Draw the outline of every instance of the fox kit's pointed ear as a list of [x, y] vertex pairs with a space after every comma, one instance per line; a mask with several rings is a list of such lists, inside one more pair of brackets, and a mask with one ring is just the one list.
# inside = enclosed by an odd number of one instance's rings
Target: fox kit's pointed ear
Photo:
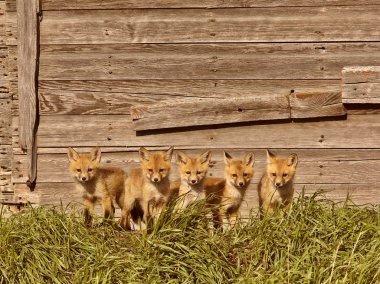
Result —
[[200, 161], [202, 164], [207, 163], [209, 163], [211, 158], [211, 151], [207, 151], [203, 153], [202, 153], [200, 157]]
[[174, 148], [174, 147], [171, 146], [167, 151], [165, 154], [164, 159], [167, 161], [171, 161]]
[[94, 161], [98, 163], [100, 163], [101, 157], [101, 151], [99, 147], [94, 147], [96, 148], [93, 148], [90, 154], [91, 156], [92, 161]]
[[267, 151], [267, 161], [268, 163], [272, 161], [273, 158], [274, 160], [275, 156], [269, 149], [265, 150]]
[[150, 154], [148, 150], [143, 147], [140, 147], [139, 152], [139, 156], [141, 161], [143, 161], [143, 160], [147, 161], [149, 160]]
[[188, 156], [184, 153], [180, 151], [177, 151], [176, 154], [176, 159], [178, 164], [182, 163], [185, 164], [186, 164], [188, 160]]
[[253, 153], [251, 152], [249, 153], [245, 156], [244, 161], [247, 166], [253, 167], [253, 166], [255, 162], [255, 158]]
[[70, 146], [68, 149], [68, 158], [70, 162], [77, 161], [79, 157], [78, 153], [72, 148]]
[[229, 165], [231, 160], [232, 160], [232, 159], [231, 155], [226, 152], [224, 152], [224, 161], [226, 165]]
[[287, 159], [287, 162], [288, 166], [293, 166], [295, 168], [297, 166], [298, 162], [298, 158], [297, 154], [293, 153], [289, 155]]

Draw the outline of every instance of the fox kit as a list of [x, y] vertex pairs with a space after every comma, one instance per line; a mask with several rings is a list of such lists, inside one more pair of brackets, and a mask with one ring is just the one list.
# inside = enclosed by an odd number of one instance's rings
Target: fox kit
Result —
[[122, 211], [121, 224], [125, 229], [130, 229], [130, 219], [131, 211], [137, 206], [141, 208], [143, 212], [143, 218], [146, 225], [149, 226], [148, 221], [150, 217], [159, 216], [162, 210], [170, 199], [171, 195], [169, 177], [173, 148], [172, 146], [165, 152], [162, 151], [153, 153], [141, 147], [139, 153], [141, 168], [137, 169], [132, 169], [128, 178], [125, 183], [125, 189], [126, 193], [124, 201], [124, 205]]
[[296, 154], [291, 154], [286, 158], [281, 158], [276, 156], [267, 149], [267, 167], [266, 171], [262, 177], [258, 187], [260, 210], [261, 216], [266, 213], [272, 214], [277, 208], [285, 209], [292, 199], [294, 194], [293, 182], [298, 161], [298, 158]]
[[177, 204], [176, 208], [178, 209], [185, 208], [191, 203], [197, 200], [200, 200], [205, 198], [204, 186], [211, 156], [211, 152], [207, 151], [196, 157], [189, 157], [184, 153], [178, 151], [176, 155], [180, 176], [180, 182], [178, 194], [181, 198]]
[[122, 169], [110, 167], [99, 167], [101, 156], [100, 148], [96, 147], [89, 153], [78, 153], [72, 148], [68, 148], [68, 157], [70, 164], [70, 171], [76, 182], [76, 187], [83, 192], [83, 199], [85, 207], [85, 224], [90, 225], [95, 204], [98, 200], [102, 204], [104, 211], [104, 218], [113, 218], [114, 210], [113, 199], [122, 208], [124, 196], [124, 185], [126, 178], [126, 174]]
[[246, 192], [254, 173], [254, 163], [255, 161], [253, 152], [245, 155], [244, 159], [233, 159], [228, 153], [224, 152], [225, 170], [224, 168], [225, 180], [225, 185], [221, 192], [207, 192], [208, 196], [212, 193], [215, 197], [211, 199], [211, 203], [217, 204], [216, 203], [220, 202], [220, 207], [216, 209], [218, 210], [213, 212], [214, 217], [214, 226], [218, 227], [222, 224], [224, 216], [225, 218], [226, 216], [230, 226], [234, 226], [237, 220], [238, 212]]

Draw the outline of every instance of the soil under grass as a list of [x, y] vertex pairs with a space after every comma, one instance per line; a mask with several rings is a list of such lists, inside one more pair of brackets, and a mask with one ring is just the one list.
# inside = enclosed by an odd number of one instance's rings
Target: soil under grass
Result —
[[272, 217], [261, 220], [255, 215], [237, 227], [226, 232], [219, 230], [211, 234], [208, 228], [207, 213], [205, 209], [196, 210], [190, 208], [182, 213], [173, 215], [168, 212], [163, 217], [150, 235], [143, 232], [124, 232], [114, 224], [101, 224], [99, 219], [92, 228], [83, 227], [80, 213], [68, 210], [45, 208], [33, 209], [27, 212], [0, 219], [0, 266], [1, 274], [0, 283], [195, 283], [227, 283], [231, 282], [256, 283], [380, 283], [380, 206], [372, 207], [358, 207], [347, 203], [338, 205], [328, 200], [321, 200], [320, 194], [310, 197], [302, 196], [296, 200], [285, 217]]

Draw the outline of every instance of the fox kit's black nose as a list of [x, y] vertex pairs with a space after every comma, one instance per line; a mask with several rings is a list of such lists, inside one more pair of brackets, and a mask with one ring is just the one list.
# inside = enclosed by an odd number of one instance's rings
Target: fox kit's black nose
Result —
[[280, 186], [282, 184], [280, 182], [276, 182], [275, 184], [276, 186]]
[[239, 182], [239, 186], [243, 186], [245, 184], [243, 182]]
[[86, 177], [82, 177], [82, 179], [81, 177], [82, 181], [86, 181]]
[[191, 183], [194, 184], [196, 183], [196, 180], [191, 180]]
[[154, 178], [154, 182], [158, 182], [158, 178]]

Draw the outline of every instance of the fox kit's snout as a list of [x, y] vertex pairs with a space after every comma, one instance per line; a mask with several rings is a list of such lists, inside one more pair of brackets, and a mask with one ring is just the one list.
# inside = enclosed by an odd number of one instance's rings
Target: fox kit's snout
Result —
[[73, 148], [69, 147], [68, 150], [68, 156], [70, 163], [70, 171], [73, 177], [75, 177], [79, 182], [84, 183], [91, 181], [96, 174], [97, 169], [99, 165], [101, 158], [101, 153], [100, 148], [96, 147], [89, 153], [84, 153], [78, 154]]
[[298, 161], [297, 155], [293, 153], [286, 158], [277, 158], [273, 153], [268, 150], [267, 153], [267, 157], [268, 161], [267, 166], [267, 173], [268, 177], [272, 183], [276, 188], [280, 188], [285, 186], [287, 184], [292, 180], [295, 174]]
[[245, 156], [243, 160], [234, 159], [226, 152], [224, 152], [225, 168], [225, 176], [228, 183], [240, 189], [246, 188], [249, 184], [253, 176], [254, 172], [254, 167], [253, 169], [254, 161], [254, 157], [253, 153], [249, 153]]
[[188, 182], [188, 185], [196, 185], [203, 181], [207, 173], [209, 167], [209, 163], [211, 158], [211, 152], [207, 151], [203, 153], [199, 156], [193, 158], [186, 155], [185, 153], [178, 151], [176, 156], [179, 169], [182, 181]]
[[153, 183], [159, 183], [168, 176], [171, 166], [171, 160], [173, 151], [173, 147], [169, 148], [169, 151], [163, 152], [151, 153], [142, 146], [139, 151], [139, 155], [142, 168], [144, 176], [148, 179]]

